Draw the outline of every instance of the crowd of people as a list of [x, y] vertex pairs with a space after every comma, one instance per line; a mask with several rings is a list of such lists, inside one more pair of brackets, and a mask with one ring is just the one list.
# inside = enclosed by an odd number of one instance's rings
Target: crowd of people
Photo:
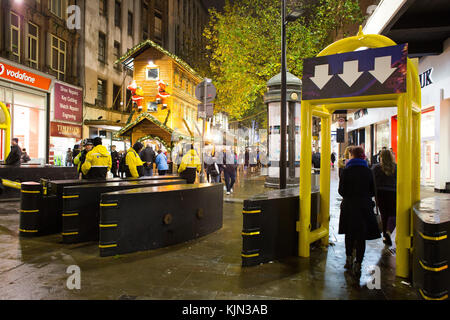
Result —
[[[338, 161], [339, 175], [339, 193], [342, 197], [339, 225], [339, 234], [345, 234], [346, 259], [345, 268], [350, 269], [357, 278], [361, 275], [361, 265], [365, 254], [366, 240], [372, 240], [380, 238], [382, 233], [384, 244], [388, 247], [392, 246], [391, 236], [395, 228], [396, 222], [396, 204], [397, 168], [393, 152], [384, 148], [379, 152], [376, 158], [372, 159], [371, 167], [362, 147], [356, 146], [350, 146], [345, 149], [344, 156]], [[381, 223], [381, 227], [377, 215], [379, 210]]]

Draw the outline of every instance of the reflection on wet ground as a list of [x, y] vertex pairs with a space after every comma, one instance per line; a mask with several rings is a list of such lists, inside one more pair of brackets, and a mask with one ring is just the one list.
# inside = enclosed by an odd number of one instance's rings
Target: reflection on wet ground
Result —
[[[18, 238], [19, 203], [0, 203], [0, 281], [1, 299], [192, 299], [196, 300], [213, 299], [340, 299], [418, 299], [416, 292], [406, 280], [395, 277], [395, 248], [386, 251], [381, 240], [368, 241], [361, 280], [357, 281], [344, 270], [345, 257], [344, 236], [337, 234], [340, 198], [337, 194], [337, 171], [332, 171], [331, 200], [330, 242], [329, 248], [313, 247], [309, 259], [295, 257], [248, 268], [241, 267], [242, 232], [242, 200], [265, 191], [263, 177], [254, 176], [248, 178], [240, 177], [232, 196], [225, 196], [223, 228], [215, 233], [196, 240], [166, 248], [120, 256], [100, 258], [97, 243], [62, 244], [60, 234], [36, 238]], [[69, 290], [66, 285], [69, 274], [65, 272], [70, 265], [79, 265], [81, 272], [81, 290]], [[369, 289], [366, 283], [371, 281], [371, 270], [379, 266], [381, 281], [381, 289]], [[430, 192], [426, 189], [423, 196]]]

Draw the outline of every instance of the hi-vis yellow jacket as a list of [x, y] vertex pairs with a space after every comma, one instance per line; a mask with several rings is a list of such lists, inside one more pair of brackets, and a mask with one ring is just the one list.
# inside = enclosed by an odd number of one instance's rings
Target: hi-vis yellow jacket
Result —
[[128, 170], [127, 171], [127, 175], [131, 174], [132, 177], [137, 178], [141, 176], [139, 175], [143, 175], [138, 172], [142, 171], [144, 162], [141, 160], [139, 154], [132, 148], [130, 148], [127, 153], [125, 160], [125, 163]]
[[90, 170], [97, 170], [101, 169], [100, 171], [107, 173], [111, 169], [112, 163], [111, 156], [104, 145], [98, 145], [91, 150], [91, 151], [86, 154], [86, 159], [81, 168], [84, 175], [87, 176]]
[[197, 154], [195, 150], [191, 149], [190, 151], [183, 156], [180, 166], [178, 169], [179, 174], [180, 173], [186, 170], [186, 168], [197, 168], [198, 173], [199, 172], [201, 171], [201, 161]]

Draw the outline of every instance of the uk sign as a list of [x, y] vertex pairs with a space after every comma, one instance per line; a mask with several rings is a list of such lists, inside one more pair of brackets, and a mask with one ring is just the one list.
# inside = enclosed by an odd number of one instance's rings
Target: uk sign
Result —
[[303, 69], [303, 85], [302, 100], [310, 100], [363, 96], [400, 93], [406, 92], [407, 57], [408, 51], [408, 44], [403, 44], [394, 46], [350, 52], [326, 56], [305, 59]]

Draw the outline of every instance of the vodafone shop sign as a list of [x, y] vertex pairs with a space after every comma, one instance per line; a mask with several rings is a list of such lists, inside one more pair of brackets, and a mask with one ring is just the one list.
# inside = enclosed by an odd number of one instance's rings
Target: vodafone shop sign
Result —
[[10, 65], [0, 62], [0, 78], [15, 82], [24, 84], [40, 89], [48, 91], [50, 87], [51, 83], [51, 79], [33, 73]]

